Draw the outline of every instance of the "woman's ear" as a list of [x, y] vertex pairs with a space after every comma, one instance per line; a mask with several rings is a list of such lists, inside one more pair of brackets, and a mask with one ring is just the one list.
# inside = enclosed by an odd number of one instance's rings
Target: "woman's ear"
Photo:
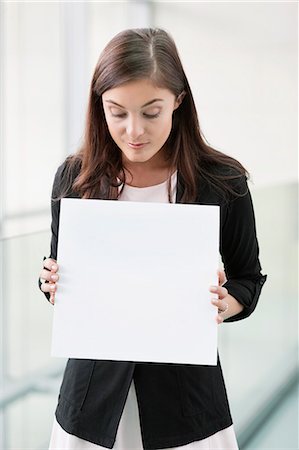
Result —
[[186, 94], [186, 92], [184, 89], [178, 96], [175, 102], [175, 106], [174, 109], [177, 109], [178, 107], [182, 102]]

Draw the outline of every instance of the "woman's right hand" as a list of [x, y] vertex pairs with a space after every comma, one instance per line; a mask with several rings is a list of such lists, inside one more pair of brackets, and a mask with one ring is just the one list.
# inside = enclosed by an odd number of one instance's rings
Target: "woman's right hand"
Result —
[[41, 287], [40, 288], [43, 292], [47, 292], [50, 293], [50, 299], [49, 301], [54, 305], [55, 292], [56, 292], [57, 287], [56, 282], [57, 282], [59, 278], [58, 271], [59, 267], [58, 266], [57, 261], [51, 258], [46, 258], [43, 262], [43, 267], [44, 267], [40, 274]]

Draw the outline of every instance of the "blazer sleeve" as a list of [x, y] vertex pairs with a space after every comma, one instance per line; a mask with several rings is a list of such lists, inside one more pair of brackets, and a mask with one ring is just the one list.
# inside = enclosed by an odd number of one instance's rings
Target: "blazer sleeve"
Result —
[[[52, 218], [51, 223], [51, 235], [50, 254], [48, 257], [44, 256], [43, 261], [47, 258], [57, 259], [58, 232], [59, 228], [60, 203], [60, 201], [53, 201], [53, 199], [59, 195], [60, 189], [60, 182], [62, 177], [62, 173], [65, 167], [65, 161], [58, 168], [55, 174], [54, 181], [52, 186], [51, 199], [51, 214]], [[50, 293], [41, 291], [42, 292], [50, 303]], [[41, 289], [41, 282], [39, 277], [38, 279], [38, 284], [40, 291]]]
[[227, 280], [223, 285], [227, 289], [229, 294], [236, 298], [244, 307], [241, 312], [224, 320], [224, 322], [231, 322], [240, 320], [248, 317], [255, 310], [263, 286], [267, 278], [267, 275], [262, 275], [259, 257], [259, 247], [256, 232], [256, 227], [255, 218], [251, 194], [248, 187], [245, 174], [238, 185], [237, 189], [241, 193], [246, 194], [241, 197], [235, 197], [227, 204], [225, 217], [221, 226], [220, 243], [220, 250]]

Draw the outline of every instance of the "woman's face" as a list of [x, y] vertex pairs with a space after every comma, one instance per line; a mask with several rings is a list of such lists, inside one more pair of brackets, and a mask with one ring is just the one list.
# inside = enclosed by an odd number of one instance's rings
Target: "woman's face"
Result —
[[[178, 107], [182, 100], [180, 95], [177, 100], [174, 94], [167, 89], [154, 87], [150, 80], [143, 79], [126, 83], [122, 85], [104, 92], [102, 96], [103, 107], [108, 128], [112, 138], [115, 142], [122, 152], [123, 160], [124, 164], [144, 163], [150, 160], [154, 164], [164, 161], [162, 152], [158, 153], [166, 141], [170, 133], [172, 125], [172, 115], [174, 110]], [[144, 144], [139, 147], [135, 147], [129, 144]]]

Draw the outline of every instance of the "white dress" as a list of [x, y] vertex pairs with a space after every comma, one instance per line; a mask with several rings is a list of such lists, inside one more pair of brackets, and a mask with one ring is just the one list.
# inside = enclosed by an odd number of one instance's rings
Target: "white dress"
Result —
[[[133, 378], [130, 387], [118, 428], [113, 450], [143, 450], [140, 426], [137, 400], [134, 381]], [[168, 450], [237, 450], [239, 449], [234, 429], [234, 425], [232, 425], [204, 439], [195, 441], [185, 445], [177, 447], [173, 447]], [[54, 416], [54, 421], [49, 446], [49, 450], [106, 450], [106, 448], [79, 438], [66, 432], [62, 428]], [[119, 199], [123, 201], [141, 201], [168, 202], [167, 185], [167, 181], [157, 185], [141, 188], [125, 185], [124, 189]], [[171, 181], [172, 189], [171, 193], [173, 203], [175, 200], [176, 190], [177, 170], [172, 174]]]

